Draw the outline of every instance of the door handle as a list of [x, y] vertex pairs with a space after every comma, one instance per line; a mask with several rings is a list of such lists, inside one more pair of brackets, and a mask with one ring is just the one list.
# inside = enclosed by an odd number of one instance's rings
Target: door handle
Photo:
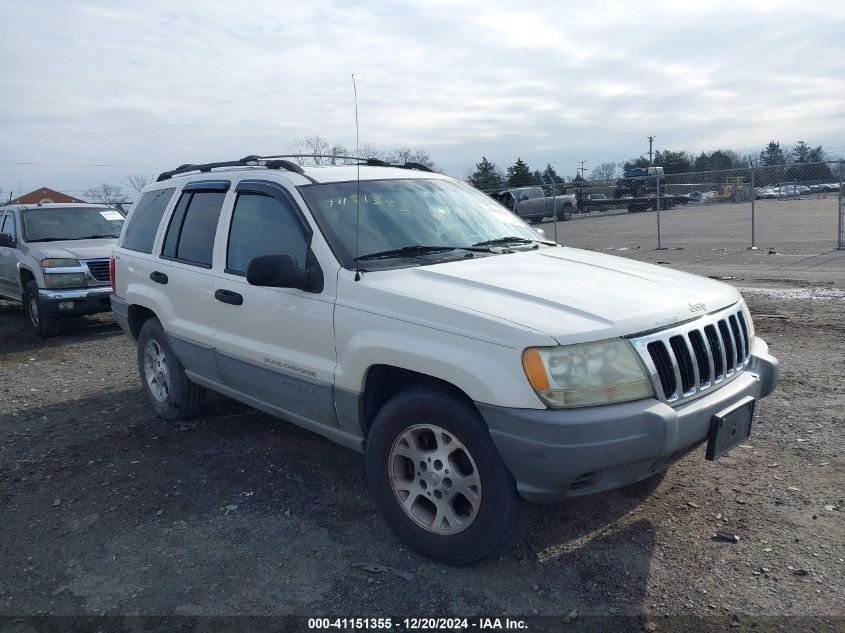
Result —
[[243, 298], [241, 294], [231, 291], [223, 289], [217, 289], [214, 294], [215, 299], [222, 302], [233, 305], [243, 305]]
[[157, 283], [164, 284], [168, 284], [168, 279], [167, 275], [158, 271], [153, 271], [155, 272], [150, 273], [149, 278], [153, 281]]

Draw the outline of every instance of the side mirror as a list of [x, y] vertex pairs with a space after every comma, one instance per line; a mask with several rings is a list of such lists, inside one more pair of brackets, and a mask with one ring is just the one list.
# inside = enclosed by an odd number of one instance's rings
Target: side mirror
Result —
[[546, 236], [545, 230], [541, 228], [535, 228], [536, 232], [545, 238]]
[[10, 234], [4, 233], [0, 233], [0, 247], [4, 247], [13, 248], [15, 247], [15, 240]]
[[309, 292], [320, 292], [323, 288], [323, 277], [322, 270], [317, 266], [311, 266], [305, 269], [299, 268], [293, 256], [289, 254], [280, 254], [254, 257], [247, 266], [246, 277], [249, 284], [258, 286], [286, 288], [294, 288]]

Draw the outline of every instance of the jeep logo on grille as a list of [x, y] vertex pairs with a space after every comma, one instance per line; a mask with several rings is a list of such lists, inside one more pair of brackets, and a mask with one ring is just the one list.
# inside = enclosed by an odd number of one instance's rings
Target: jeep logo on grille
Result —
[[706, 311], [706, 305], [702, 302], [701, 302], [693, 304], [694, 303], [688, 303], [689, 308], [691, 312]]

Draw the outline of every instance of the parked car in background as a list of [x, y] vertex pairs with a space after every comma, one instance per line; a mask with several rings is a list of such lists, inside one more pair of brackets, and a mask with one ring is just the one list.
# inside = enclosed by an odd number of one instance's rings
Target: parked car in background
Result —
[[0, 298], [22, 302], [28, 319], [35, 333], [41, 337], [57, 335], [60, 317], [93, 314], [110, 310], [109, 258], [124, 221], [123, 215], [107, 205], [83, 204], [41, 204], [0, 207]]
[[780, 185], [763, 188], [759, 193], [755, 192], [758, 198], [769, 199], [795, 198], [812, 192], [811, 188], [804, 185], [789, 184], [787, 185]]
[[525, 187], [509, 188], [495, 193], [490, 196], [523, 219], [530, 222], [538, 222], [545, 218], [554, 218], [560, 221], [568, 221], [577, 207], [576, 196], [572, 194], [562, 194], [554, 196], [547, 196], [542, 188], [537, 185], [532, 187]]
[[[114, 255], [112, 304], [116, 320], [137, 345], [138, 372], [150, 407], [170, 421], [197, 414], [207, 388], [299, 425], [366, 455], [366, 473], [376, 506], [399, 539], [428, 556], [452, 564], [471, 564], [499, 551], [514, 535], [519, 498], [547, 502], [626, 486], [659, 472], [706, 443], [711, 460], [748, 439], [755, 402], [775, 389], [779, 366], [754, 328], [748, 309], [736, 288], [707, 278], [628, 259], [565, 247], [544, 239], [515, 215], [470, 186], [413, 164], [401, 166], [302, 166], [276, 157], [248, 157], [241, 160], [176, 168], [145, 189], [130, 213]], [[315, 464], [327, 459], [316, 442]]]

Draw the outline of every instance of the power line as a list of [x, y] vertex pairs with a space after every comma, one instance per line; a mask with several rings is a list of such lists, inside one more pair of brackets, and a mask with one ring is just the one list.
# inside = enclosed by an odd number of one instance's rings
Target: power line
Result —
[[59, 167], [82, 168], [99, 168], [103, 167], [126, 168], [160, 169], [160, 165], [103, 164], [66, 163], [53, 163], [35, 162], [13, 161], [0, 161], [0, 165], [19, 166], [42, 166]]
[[576, 161], [580, 163], [580, 166], [576, 171], [580, 172], [582, 179], [584, 176], [585, 169], [584, 164], [590, 161], [582, 160], [580, 161]]

